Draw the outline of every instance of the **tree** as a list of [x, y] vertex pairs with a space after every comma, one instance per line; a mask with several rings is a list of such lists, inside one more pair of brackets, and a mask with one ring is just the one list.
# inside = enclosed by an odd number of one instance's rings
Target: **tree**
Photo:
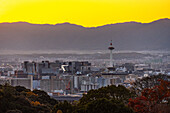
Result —
[[58, 103], [57, 100], [54, 99], [49, 96], [45, 91], [39, 90], [33, 90], [32, 92], [36, 95], [38, 95], [38, 97], [36, 96], [32, 96], [30, 99], [33, 101], [38, 101], [42, 104], [49, 104], [51, 108], [56, 104]]
[[81, 99], [80, 98], [78, 105], [77, 103], [76, 110], [72, 113], [104, 113], [102, 112], [109, 113], [129, 113], [134, 112], [131, 109], [126, 106], [129, 98], [134, 97], [134, 93], [132, 92], [128, 89], [123, 86], [119, 85], [120, 86], [110, 85], [112, 86], [103, 87], [96, 90], [90, 90], [86, 95], [85, 93]]
[[123, 86], [119, 85], [118, 87], [114, 85], [110, 85], [112, 86], [103, 87], [96, 90], [91, 90], [86, 94], [84, 94], [82, 98], [80, 100], [80, 104], [84, 105], [90, 102], [101, 98], [105, 98], [109, 100], [114, 99], [124, 103], [125, 105], [128, 101], [128, 99], [134, 96], [134, 93], [132, 92], [128, 89]]
[[119, 104], [104, 98], [102, 98], [91, 102], [87, 104], [87, 113], [133, 113], [133, 111], [129, 108], [124, 106], [126, 105], [122, 104]]
[[[6, 84], [4, 85], [0, 85], [0, 113], [4, 113], [8, 112], [10, 113], [14, 112], [17, 113], [17, 110], [22, 112], [25, 113], [33, 113], [37, 112], [50, 113], [50, 107], [52, 106], [54, 106], [49, 103], [50, 99], [46, 102], [48, 103], [46, 103], [43, 101], [44, 103], [42, 104], [37, 100], [36, 99], [42, 100], [40, 96], [34, 93], [28, 89], [27, 89], [24, 87], [18, 86], [14, 87], [9, 85], [10, 84]], [[33, 97], [37, 97], [33, 99], [35, 99], [36, 101], [34, 101], [34, 105], [31, 105], [31, 100], [32, 102]]]
[[62, 113], [62, 111], [60, 110], [58, 110], [57, 113]]
[[15, 109], [17, 110], [9, 110], [5, 113], [22, 113], [22, 111]]
[[[141, 113], [147, 112], [152, 113], [164, 112], [166, 113], [166, 110], [168, 109], [162, 109], [162, 108], [167, 106], [169, 102], [170, 94], [170, 83], [169, 81], [161, 80], [157, 80], [161, 83], [160, 84], [155, 86], [151, 88], [146, 88], [141, 92], [141, 96], [139, 96], [134, 99], [129, 99], [129, 101], [128, 105], [136, 112]], [[170, 112], [169, 110], [168, 112]]]
[[20, 86], [16, 86], [15, 88], [17, 92], [23, 92], [21, 91], [28, 92], [32, 90], [28, 89], [24, 88], [26, 87]]
[[37, 101], [34, 102], [33, 100], [31, 103], [33, 106], [40, 106], [41, 104]]
[[167, 80], [167, 75], [163, 75], [161, 74], [159, 75], [155, 75], [147, 77], [144, 77], [141, 79], [136, 80], [133, 84], [133, 89], [136, 93], [138, 96], [144, 89], [148, 88], [149, 89], [154, 87], [155, 86], [160, 84], [160, 81], [157, 81], [161, 79], [162, 80]]
[[56, 113], [59, 109], [60, 110], [64, 113], [72, 113], [73, 111], [73, 106], [69, 103], [66, 101], [62, 102], [61, 102], [55, 105], [52, 111], [52, 113]]

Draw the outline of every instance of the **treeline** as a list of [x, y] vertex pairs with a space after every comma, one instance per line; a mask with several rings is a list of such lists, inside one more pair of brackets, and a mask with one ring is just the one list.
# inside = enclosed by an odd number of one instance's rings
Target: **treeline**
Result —
[[115, 87], [117, 86], [111, 85], [113, 86], [103, 87], [97, 90], [91, 90], [86, 94], [84, 94], [82, 98], [76, 103], [76, 102], [71, 105], [67, 102], [66, 101], [62, 103], [55, 105], [54, 110], [53, 108], [53, 113], [57, 113], [58, 110], [60, 110], [64, 113], [133, 113], [133, 110], [127, 106], [128, 100], [129, 98], [134, 97], [134, 93], [133, 93], [129, 90], [124, 87], [125, 86], [121, 86]]
[[14, 87], [7, 84], [3, 85], [0, 85], [0, 113], [49, 113], [55, 104], [56, 105], [58, 102], [56, 100], [51, 98], [46, 92], [38, 90], [31, 91], [31, 90], [24, 88], [26, 87], [18, 86]]
[[137, 80], [134, 84], [132, 88], [128, 89], [121, 85], [117, 86], [114, 85], [100, 88], [96, 90], [91, 90], [86, 94], [84, 94], [82, 98], [78, 101], [71, 103], [66, 101], [62, 102], [58, 102], [54, 99], [50, 97], [47, 93], [43, 91], [37, 90], [30, 91], [30, 90], [23, 87], [19, 86], [14, 87], [7, 84], [3, 85], [0, 85], [0, 113], [135, 113], [133, 112], [140, 113], [170, 113], [170, 83], [166, 75], [159, 75], [157, 76], [153, 76]]

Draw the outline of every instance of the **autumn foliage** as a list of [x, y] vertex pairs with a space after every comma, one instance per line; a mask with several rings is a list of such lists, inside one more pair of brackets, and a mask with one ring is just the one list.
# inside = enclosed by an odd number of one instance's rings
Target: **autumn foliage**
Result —
[[58, 110], [57, 113], [62, 113], [62, 111], [60, 110]]
[[32, 100], [31, 105], [36, 106], [41, 105], [40, 102], [36, 101], [35, 102], [33, 101]]
[[31, 92], [26, 92], [27, 96], [36, 96], [37, 98], [38, 95], [30, 91]]
[[168, 108], [168, 100], [170, 97], [170, 82], [168, 81], [163, 80], [159, 80], [160, 84], [155, 86], [154, 87], [149, 89], [149, 88], [144, 89], [141, 93], [142, 94], [134, 99], [129, 99], [129, 103], [128, 104], [135, 112], [140, 113], [166, 113], [170, 112], [170, 111], [167, 111], [167, 109], [162, 109], [164, 108]]

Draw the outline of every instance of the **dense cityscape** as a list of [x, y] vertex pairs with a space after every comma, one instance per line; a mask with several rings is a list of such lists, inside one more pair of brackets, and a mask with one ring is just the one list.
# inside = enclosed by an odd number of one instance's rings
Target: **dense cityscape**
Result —
[[0, 113], [170, 113], [170, 32], [170, 0], [0, 0]]
[[44, 54], [44, 56], [41, 54], [33, 55], [35, 54], [23, 55], [10, 55], [6, 57], [8, 55], [1, 55], [0, 80], [0, 84], [8, 83], [13, 86], [23, 86], [31, 90], [37, 89], [39, 90], [43, 90], [51, 96], [59, 101], [63, 101], [65, 100], [73, 102], [73, 101], [78, 100], [82, 97], [82, 95], [92, 89], [98, 89], [110, 85], [117, 85], [115, 86], [122, 85], [126, 87], [126, 88], [130, 88], [134, 82], [138, 79], [142, 79], [142, 78], [154, 75], [165, 74], [170, 76], [170, 53], [167, 52], [163, 53], [151, 53], [153, 54], [145, 53], [130, 52], [120, 53], [112, 53], [113, 50], [112, 41], [108, 49], [105, 53], [83, 54], [78, 54], [74, 55], [70, 54]]

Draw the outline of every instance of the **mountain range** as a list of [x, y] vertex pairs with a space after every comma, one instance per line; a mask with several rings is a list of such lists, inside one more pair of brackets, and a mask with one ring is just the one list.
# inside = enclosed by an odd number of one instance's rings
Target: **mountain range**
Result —
[[44, 50], [44, 51], [51, 50], [103, 50], [107, 49], [111, 40], [113, 41], [113, 45], [116, 50], [170, 50], [170, 19], [162, 19], [149, 23], [127, 22], [107, 25], [96, 27], [88, 28], [78, 25], [67, 23], [53, 25], [43, 24], [44, 25], [36, 24], [32, 24], [24, 22], [8, 23], [0, 23], [0, 50]]

